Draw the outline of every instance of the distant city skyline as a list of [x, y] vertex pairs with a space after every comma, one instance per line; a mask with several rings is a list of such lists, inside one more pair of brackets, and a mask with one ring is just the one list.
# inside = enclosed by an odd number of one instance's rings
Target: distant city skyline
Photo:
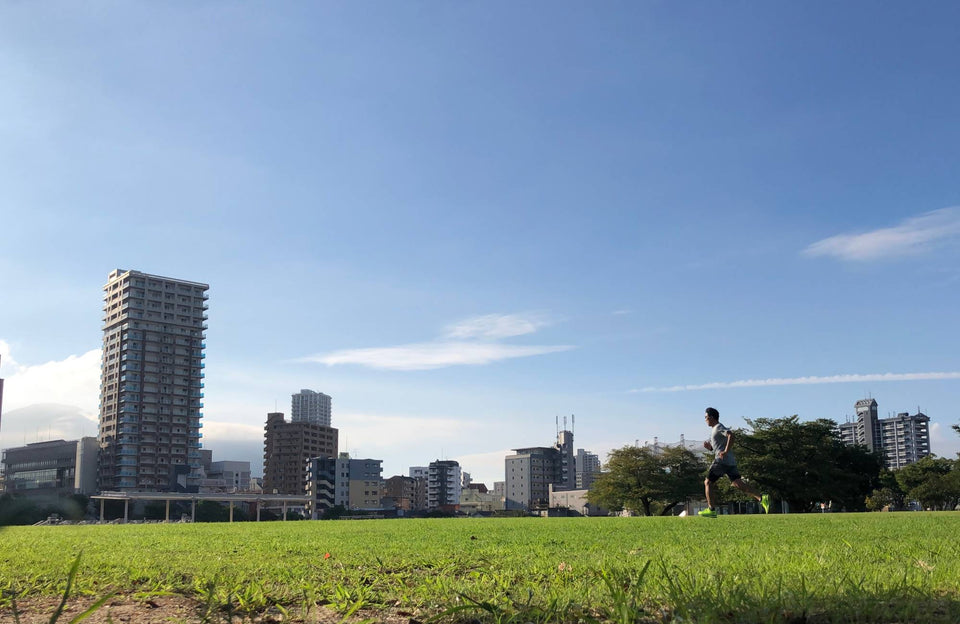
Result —
[[101, 12], [73, 4], [6, 3], [0, 6], [0, 237], [0, 377], [5, 380], [0, 446], [97, 434], [102, 278], [118, 266], [205, 282], [212, 300], [206, 344], [202, 441], [220, 459], [249, 460], [257, 471], [267, 412], [285, 411], [291, 394], [308, 387], [333, 396], [342, 451], [382, 459], [385, 476], [439, 459], [454, 459], [479, 482], [499, 480], [511, 449], [552, 443], [556, 418], [576, 414], [576, 444], [600, 456], [636, 440], [703, 439], [703, 409], [713, 405], [731, 428], [758, 417], [853, 418], [855, 401], [873, 396], [883, 416], [919, 410], [929, 416], [932, 452], [952, 457], [960, 448], [954, 425], [960, 396], [960, 185], [956, 170], [960, 4], [871, 5], [867, 21], [861, 4], [533, 3], [254, 5], [123, 3]]

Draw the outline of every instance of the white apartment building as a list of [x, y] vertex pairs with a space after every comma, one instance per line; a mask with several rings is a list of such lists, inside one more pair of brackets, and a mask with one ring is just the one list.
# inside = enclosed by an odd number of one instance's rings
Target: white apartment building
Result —
[[326, 394], [307, 389], [301, 389], [300, 393], [292, 394], [291, 415], [291, 422], [308, 422], [328, 427], [332, 426], [332, 398]]
[[895, 470], [915, 462], [930, 454], [929, 417], [918, 410], [914, 415], [904, 412], [899, 413], [894, 417], [882, 419], [878, 417], [878, 403], [873, 399], [862, 399], [855, 403], [856, 420], [839, 424], [840, 439], [844, 444], [864, 446], [870, 450], [882, 453], [885, 467], [890, 470]]

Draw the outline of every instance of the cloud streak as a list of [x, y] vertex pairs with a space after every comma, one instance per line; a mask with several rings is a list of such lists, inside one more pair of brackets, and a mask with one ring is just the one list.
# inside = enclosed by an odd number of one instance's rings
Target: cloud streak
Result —
[[576, 348], [570, 345], [512, 345], [499, 342], [500, 339], [531, 334], [550, 323], [540, 315], [505, 315], [491, 314], [470, 318], [446, 327], [441, 338], [433, 341], [384, 347], [350, 349], [307, 356], [297, 361], [320, 363], [328, 366], [343, 365], [358, 365], [375, 369], [405, 371], [429, 370], [462, 365], [484, 365], [503, 360], [562, 352]]
[[447, 339], [497, 339], [530, 334], [550, 323], [544, 318], [537, 315], [524, 316], [515, 314], [507, 315], [490, 314], [470, 318], [448, 327], [444, 335]]
[[814, 257], [823, 256], [832, 257], [847, 261], [864, 262], [924, 253], [940, 243], [955, 239], [960, 239], [960, 207], [949, 207], [906, 219], [897, 226], [879, 229], [859, 234], [845, 234], [833, 236], [813, 243], [804, 250], [805, 255]]
[[648, 387], [630, 392], [678, 392], [719, 389], [800, 385], [811, 385], [837, 383], [905, 381], [945, 380], [960, 379], [960, 372], [922, 372], [916, 373], [849, 374], [829, 376], [813, 376], [789, 378], [750, 379], [728, 382], [716, 382], [694, 385], [680, 385], [664, 387]]
[[376, 369], [405, 371], [428, 370], [460, 365], [482, 365], [501, 360], [567, 351], [575, 347], [567, 345], [539, 346], [508, 345], [493, 343], [456, 342], [434, 342], [375, 348], [366, 348], [343, 350], [327, 354], [304, 357], [301, 361], [322, 363], [330, 366], [346, 364], [354, 364]]

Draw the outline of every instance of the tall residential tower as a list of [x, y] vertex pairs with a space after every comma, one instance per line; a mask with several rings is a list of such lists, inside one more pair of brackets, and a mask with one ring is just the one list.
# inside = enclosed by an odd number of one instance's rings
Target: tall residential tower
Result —
[[883, 455], [885, 468], [895, 470], [915, 462], [931, 453], [930, 448], [929, 417], [918, 410], [914, 415], [904, 412], [898, 413], [896, 417], [878, 419], [878, 404], [873, 398], [856, 401], [855, 408], [858, 419], [838, 425], [841, 441], [848, 445], [859, 445]]
[[100, 491], [197, 491], [203, 474], [200, 453], [203, 364], [208, 285], [133, 271], [118, 269], [111, 272], [104, 288], [104, 318], [98, 441], [100, 448], [98, 478]]
[[303, 388], [299, 393], [292, 395], [291, 416], [292, 422], [308, 422], [327, 427], [331, 427], [331, 407], [332, 399], [328, 395]]

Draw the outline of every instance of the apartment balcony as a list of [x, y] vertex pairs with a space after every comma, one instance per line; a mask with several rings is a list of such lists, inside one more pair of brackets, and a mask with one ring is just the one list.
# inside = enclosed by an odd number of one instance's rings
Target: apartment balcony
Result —
[[121, 459], [116, 462], [118, 466], [137, 466], [137, 463], [136, 459]]
[[117, 451], [117, 455], [124, 456], [136, 456], [140, 452], [136, 448], [132, 448], [122, 447]]

